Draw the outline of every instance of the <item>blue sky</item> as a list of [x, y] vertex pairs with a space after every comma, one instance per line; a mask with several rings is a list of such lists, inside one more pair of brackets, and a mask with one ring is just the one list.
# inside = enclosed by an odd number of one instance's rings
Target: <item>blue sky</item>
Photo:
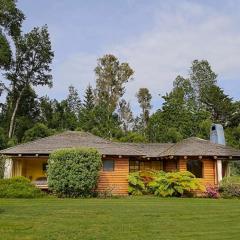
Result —
[[55, 54], [54, 62], [52, 66], [55, 86], [51, 89], [41, 88], [37, 89], [40, 95], [48, 94], [51, 98], [64, 99], [67, 94], [67, 87], [71, 84], [77, 88], [81, 95], [88, 84], [94, 84], [94, 74], [93, 70], [96, 65], [96, 59], [107, 53], [113, 53], [122, 61], [127, 61], [135, 71], [134, 80], [127, 84], [127, 90], [124, 97], [129, 100], [135, 112], [139, 112], [135, 96], [137, 90], [141, 87], [148, 87], [153, 95], [153, 105], [154, 109], [160, 108], [162, 101], [159, 94], [163, 95], [171, 89], [174, 78], [178, 75], [186, 75], [193, 59], [208, 59], [214, 70], [218, 74], [219, 84], [224, 90], [236, 100], [240, 99], [240, 30], [239, 26], [240, 18], [240, 1], [236, 0], [221, 1], [173, 0], [164, 1], [144, 0], [60, 0], [18, 0], [18, 6], [25, 14], [27, 18], [24, 24], [24, 31], [29, 31], [35, 26], [48, 25]]

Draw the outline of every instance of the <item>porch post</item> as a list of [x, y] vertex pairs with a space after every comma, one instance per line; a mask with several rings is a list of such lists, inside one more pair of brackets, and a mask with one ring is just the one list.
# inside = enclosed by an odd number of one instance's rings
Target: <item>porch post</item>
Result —
[[219, 160], [218, 158], [217, 163], [217, 183], [219, 184], [222, 180], [222, 160]]
[[5, 161], [4, 172], [4, 178], [11, 178], [13, 173], [13, 160], [9, 158], [10, 159], [6, 159]]

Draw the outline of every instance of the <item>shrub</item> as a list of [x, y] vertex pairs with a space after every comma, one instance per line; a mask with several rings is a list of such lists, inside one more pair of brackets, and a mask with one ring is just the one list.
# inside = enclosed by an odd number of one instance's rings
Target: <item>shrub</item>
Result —
[[240, 177], [235, 176], [233, 177], [226, 177], [221, 181], [220, 185], [219, 190], [221, 197], [226, 198], [239, 198], [240, 196]]
[[215, 198], [215, 199], [220, 197], [219, 191], [218, 187], [212, 186], [213, 185], [209, 185], [207, 186], [206, 187], [205, 196], [208, 198]]
[[6, 179], [0, 179], [0, 198], [35, 198], [42, 197], [44, 194], [41, 190], [37, 188], [32, 184], [31, 184], [30, 180], [24, 177], [12, 177], [14, 178]]
[[132, 172], [134, 173], [130, 173], [128, 177], [128, 182], [129, 186], [128, 187], [128, 191], [130, 195], [142, 195], [146, 193], [147, 191], [146, 187], [142, 178], [141, 177], [140, 172]]
[[190, 194], [193, 191], [200, 190], [202, 191], [206, 189], [204, 187], [200, 182], [192, 173], [186, 171], [184, 172], [174, 172], [162, 173], [156, 176], [156, 178], [148, 184], [148, 186], [150, 190], [150, 192], [154, 193], [154, 195], [164, 197], [173, 196], [177, 197]]
[[81, 148], [64, 149], [58, 150], [51, 154], [48, 161], [48, 167], [47, 171], [48, 177], [48, 183], [49, 189], [53, 191], [57, 196], [62, 197], [83, 197], [90, 196], [93, 194], [97, 184], [100, 169], [102, 164], [101, 157], [97, 150], [93, 149]]

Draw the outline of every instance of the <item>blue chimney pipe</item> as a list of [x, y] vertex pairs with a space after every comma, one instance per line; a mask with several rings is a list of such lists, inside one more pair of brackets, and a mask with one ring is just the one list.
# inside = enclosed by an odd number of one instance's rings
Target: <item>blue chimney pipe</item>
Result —
[[225, 137], [224, 132], [223, 126], [220, 124], [212, 124], [210, 132], [210, 141], [213, 143], [219, 144], [226, 145]]

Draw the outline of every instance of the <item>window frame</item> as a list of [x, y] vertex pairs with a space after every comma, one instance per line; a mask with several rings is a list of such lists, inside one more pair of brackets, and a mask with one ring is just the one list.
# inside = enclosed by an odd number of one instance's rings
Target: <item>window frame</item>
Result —
[[[202, 160], [198, 159], [189, 159], [188, 161], [187, 159], [186, 167], [187, 171], [192, 172], [190, 173], [194, 174], [195, 177], [200, 179], [204, 178], [204, 162]], [[191, 162], [195, 162], [193, 161], [201, 163], [201, 177], [197, 176], [194, 172], [189, 170], [188, 166], [190, 165], [187, 165]]]
[[[140, 160], [130, 159], [129, 162], [129, 172], [147, 171], [150, 170], [155, 170], [157, 169], [153, 168], [153, 162], [158, 162], [159, 164], [160, 170], [158, 171], [163, 170], [163, 161], [161, 160]], [[150, 168], [148, 169], [146, 168], [147, 169], [142, 169], [140, 168], [145, 168], [145, 167], [146, 163], [150, 163]], [[134, 162], [134, 164], [130, 164], [132, 163]]]
[[[104, 159], [103, 162], [102, 168], [103, 172], [114, 172], [115, 170], [115, 160], [111, 159]], [[110, 169], [106, 169], [105, 167], [107, 166], [103, 166], [105, 165], [103, 164], [107, 162], [112, 162], [112, 168]]]

